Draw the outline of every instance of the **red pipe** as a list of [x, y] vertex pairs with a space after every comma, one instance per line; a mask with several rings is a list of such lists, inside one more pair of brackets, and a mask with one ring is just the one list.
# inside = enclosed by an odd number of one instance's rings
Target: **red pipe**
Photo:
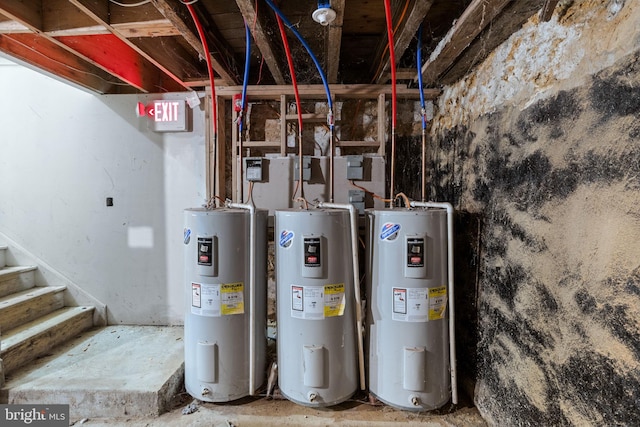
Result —
[[393, 207], [395, 196], [395, 190], [394, 186], [395, 180], [395, 145], [396, 113], [396, 106], [397, 100], [396, 96], [397, 92], [396, 87], [396, 72], [395, 51], [394, 47], [391, 8], [390, 0], [385, 0], [384, 2], [386, 19], [390, 59], [392, 87], [392, 119], [391, 142], [391, 156], [390, 179], [390, 198], [391, 200], [390, 207]]
[[392, 19], [391, 10], [390, 0], [385, 0], [384, 3], [388, 37], [389, 41], [390, 66], [391, 68], [392, 92], [392, 129], [395, 129], [396, 125], [396, 70], [395, 53], [393, 37]]
[[284, 47], [293, 85], [295, 98], [297, 107], [297, 111], [299, 126], [299, 184], [301, 189], [301, 193], [303, 196], [302, 187], [302, 164], [303, 158], [302, 135], [303, 124], [302, 119], [301, 105], [299, 95], [295, 71], [291, 53], [286, 35], [286, 32], [280, 16], [276, 13], [276, 17], [280, 32]]
[[211, 98], [212, 110], [212, 127], [214, 138], [214, 143], [217, 139], [217, 106], [215, 92], [215, 84], [212, 64], [208, 46], [203, 28], [192, 5], [190, 4], [186, 4], [187, 7], [195, 24], [204, 49], [204, 53], [207, 64], [212, 94]]

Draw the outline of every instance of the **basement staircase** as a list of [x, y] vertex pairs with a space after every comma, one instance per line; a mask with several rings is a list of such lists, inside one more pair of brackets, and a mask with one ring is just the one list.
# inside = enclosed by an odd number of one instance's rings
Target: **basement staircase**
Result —
[[64, 294], [68, 287], [64, 286], [36, 286], [37, 266], [18, 266], [8, 265], [7, 246], [0, 246], [0, 386], [4, 385], [6, 375], [11, 373], [40, 357], [50, 353], [53, 348], [69, 340], [93, 326], [94, 307], [90, 306], [66, 307]]

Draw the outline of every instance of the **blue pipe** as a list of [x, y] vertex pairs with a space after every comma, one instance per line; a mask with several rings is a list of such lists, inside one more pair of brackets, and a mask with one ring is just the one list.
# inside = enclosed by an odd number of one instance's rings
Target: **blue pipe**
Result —
[[422, 33], [423, 27], [422, 23], [419, 27], [417, 35], [417, 49], [416, 58], [418, 74], [418, 83], [419, 87], [420, 97], [422, 112], [422, 130], [426, 129], [425, 106], [425, 102], [423, 90], [423, 86], [422, 69], [421, 71], [422, 63], [422, 57], [421, 53], [422, 47]]
[[[247, 89], [249, 77], [250, 59], [251, 41], [251, 34], [245, 20], [246, 46], [245, 65], [244, 74], [242, 96], [241, 107], [241, 111], [244, 115], [246, 104], [246, 99]], [[241, 117], [240, 124], [240, 132], [242, 132], [244, 127], [244, 117]]]
[[[308, 52], [316, 67], [319, 72], [321, 78], [324, 86], [327, 97], [329, 108], [332, 113], [333, 109], [333, 104], [328, 83], [325, 75], [320, 64], [308, 44], [302, 36], [271, 0], [265, 0], [266, 2], [271, 8], [281, 19], [284, 23], [296, 36]], [[333, 118], [329, 124], [333, 130]]]

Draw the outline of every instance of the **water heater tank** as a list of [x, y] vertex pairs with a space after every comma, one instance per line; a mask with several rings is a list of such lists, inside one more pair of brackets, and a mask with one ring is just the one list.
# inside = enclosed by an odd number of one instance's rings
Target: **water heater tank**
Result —
[[249, 278], [250, 228], [250, 212], [239, 209], [188, 209], [184, 211], [185, 277], [186, 284], [185, 291], [186, 307], [184, 331], [185, 349], [185, 385], [188, 393], [198, 399], [211, 402], [225, 402], [251, 395], [249, 376], [251, 359], [250, 330], [250, 310], [255, 309], [254, 359], [255, 373], [253, 384], [256, 389], [262, 385], [265, 371], [266, 327], [266, 211], [256, 211], [256, 254], [255, 307], [250, 306]]
[[279, 387], [283, 395], [294, 402], [308, 406], [330, 406], [346, 400], [356, 391], [358, 380], [358, 373], [356, 365], [356, 333], [354, 323], [354, 288], [351, 249], [349, 212], [337, 210], [291, 210], [275, 211], [276, 278], [277, 294], [277, 351], [279, 375]]
[[441, 407], [449, 400], [451, 393], [449, 357], [447, 270], [447, 218], [445, 209], [423, 210], [389, 209], [367, 211], [367, 293], [369, 300], [367, 312], [368, 338], [368, 367], [370, 391], [382, 401], [397, 408], [419, 411], [431, 410]]

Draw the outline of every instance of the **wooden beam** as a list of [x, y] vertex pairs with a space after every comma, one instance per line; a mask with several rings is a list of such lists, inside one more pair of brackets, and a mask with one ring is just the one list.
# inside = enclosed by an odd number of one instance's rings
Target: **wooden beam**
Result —
[[182, 36], [179, 30], [174, 26], [172, 22], [166, 19], [157, 19], [157, 20], [122, 23], [116, 24], [112, 24], [113, 28], [117, 29], [123, 36], [128, 38], [137, 37], [155, 37]]
[[70, 81], [78, 85], [102, 94], [129, 93], [137, 93], [134, 89], [120, 80], [116, 79], [103, 70], [74, 55], [70, 55], [68, 51], [52, 41], [35, 33], [25, 34], [0, 35], [0, 50], [19, 60], [51, 74]]
[[327, 79], [330, 84], [335, 84], [338, 80], [338, 75], [340, 58], [342, 35], [342, 29], [344, 16], [345, 0], [331, 0], [331, 7], [336, 13], [336, 18], [329, 26], [327, 34], [325, 50], [325, 56], [327, 59], [327, 63], [326, 67], [327, 71]]
[[[153, 4], [160, 13], [175, 26], [192, 48], [200, 54], [201, 58], [206, 58], [205, 53], [201, 42], [197, 35], [192, 31], [192, 20], [187, 9], [167, 0], [151, 0]], [[209, 46], [212, 50], [217, 50], [217, 55], [212, 55], [208, 53], [211, 57], [212, 65], [213, 69], [226, 84], [239, 84], [240, 82], [235, 71], [228, 64], [235, 64], [235, 59], [232, 53], [232, 49], [226, 44], [222, 46], [222, 40], [218, 40]]]
[[43, 32], [53, 35], [86, 35], [94, 33], [106, 33], [107, 29], [100, 25], [67, 0], [47, 0], [43, 2], [42, 10], [43, 16]]
[[[343, 96], [349, 98], [368, 98], [375, 99], [381, 94], [391, 94], [392, 89], [392, 85], [358, 84], [353, 85], [330, 85], [330, 90], [333, 96]], [[294, 94], [292, 86], [288, 85], [256, 85], [247, 87], [247, 95], [262, 99], [280, 99], [281, 95], [287, 95], [291, 96]], [[323, 85], [298, 85], [299, 94], [303, 97], [311, 97], [326, 98], [326, 93]], [[216, 94], [226, 98], [230, 98], [235, 94], [241, 93], [243, 86], [220, 86], [216, 85]], [[400, 86], [396, 90], [398, 96], [402, 98], [419, 98], [419, 90]], [[440, 89], [424, 89], [424, 95], [426, 99], [436, 99], [440, 94]]]
[[[396, 61], [401, 59], [408, 47], [412, 39], [415, 35], [420, 25], [424, 20], [433, 3], [433, 0], [415, 0], [406, 18], [401, 23], [394, 35], [394, 50]], [[385, 55], [386, 51], [384, 48], [378, 50], [382, 50], [382, 55], [377, 63], [382, 62], [378, 75], [374, 76], [374, 82], [381, 84], [389, 80], [390, 76], [386, 71], [390, 68], [390, 59], [389, 55]], [[387, 37], [384, 37], [381, 41], [382, 46], [387, 46]]]
[[[123, 64], [112, 65], [118, 58], [102, 55], [98, 52], [83, 51], [93, 61], [103, 61], [98, 63], [105, 69], [111, 71], [119, 69], [122, 74], [117, 75], [127, 81], [135, 82], [141, 90], [154, 92], [161, 91], [183, 91], [188, 89], [185, 83], [181, 81], [179, 76], [172, 72], [146, 52], [131, 42], [115, 28], [110, 24], [109, 11], [110, 3], [97, 2], [93, 0], [68, 0], [96, 22], [109, 30], [122, 43], [117, 43], [108, 36], [80, 36], [66, 39], [78, 38], [83, 42], [75, 43], [76, 47], [88, 46], [94, 43], [88, 37], [104, 38], [109, 44], [110, 48], [122, 53], [126, 52], [122, 45], [126, 45], [138, 58], [133, 58], [130, 53], [126, 53], [123, 59], [131, 66], [139, 67], [137, 71], [123, 67]], [[159, 72], [155, 74], [150, 66], [156, 67]], [[141, 81], [139, 77], [144, 77], [145, 81]], [[100, 45], [94, 47], [100, 50]], [[149, 88], [156, 88], [150, 91]]]
[[458, 60], [442, 75], [438, 79], [439, 84], [446, 85], [455, 83], [467, 74], [478, 64], [485, 60], [489, 54], [510, 37], [515, 32], [519, 30], [525, 22], [540, 10], [545, 0], [529, 0], [527, 1], [514, 1], [510, 2], [482, 33], [467, 47]]
[[548, 22], [551, 18], [553, 14], [555, 8], [559, 1], [560, 0], [545, 0], [545, 2], [540, 12], [540, 20], [543, 22]]
[[0, 34], [24, 33], [33, 33], [30, 29], [24, 25], [18, 22], [11, 20], [8, 20], [0, 22]]
[[159, 38], [155, 37], [141, 37], [129, 38], [129, 40], [141, 49], [152, 54], [155, 60], [162, 63], [175, 74], [179, 76], [181, 81], [188, 85], [188, 80], [195, 79], [199, 79], [203, 80], [201, 87], [209, 85], [209, 80], [202, 78], [207, 75], [206, 63], [199, 60], [197, 53], [182, 43], [180, 38], [171, 36]]
[[249, 23], [252, 34], [256, 45], [260, 51], [277, 85], [284, 85], [285, 81], [283, 71], [283, 66], [276, 53], [278, 51], [273, 43], [266, 33], [265, 29], [271, 27], [266, 19], [267, 14], [263, 11], [256, 17], [257, 12], [255, 8], [253, 0], [235, 0], [244, 18], [245, 22]]
[[70, 36], [58, 37], [57, 40], [69, 47], [105, 70], [142, 91], [154, 93], [161, 92], [184, 91], [182, 86], [162, 73], [143, 57], [139, 55], [120, 39], [113, 34], [106, 35], [78, 36]]
[[0, 13], [14, 21], [16, 21], [26, 27], [35, 32], [39, 32], [43, 30], [42, 6], [41, 1], [31, 1], [27, 2], [14, 0], [9, 1], [3, 1], [0, 5]]
[[[396, 71], [396, 81], [403, 80], [413, 80], [414, 77], [416, 77], [416, 68], [398, 68]], [[390, 73], [387, 71], [381, 80], [385, 82], [391, 79]]]
[[[429, 59], [422, 67], [423, 80], [425, 85], [432, 85], [436, 83], [437, 79], [449, 69], [467, 47], [472, 43], [475, 38], [502, 10], [511, 0], [474, 0], [467, 8], [439, 44], [431, 55]], [[414, 80], [417, 81], [417, 75]]]

